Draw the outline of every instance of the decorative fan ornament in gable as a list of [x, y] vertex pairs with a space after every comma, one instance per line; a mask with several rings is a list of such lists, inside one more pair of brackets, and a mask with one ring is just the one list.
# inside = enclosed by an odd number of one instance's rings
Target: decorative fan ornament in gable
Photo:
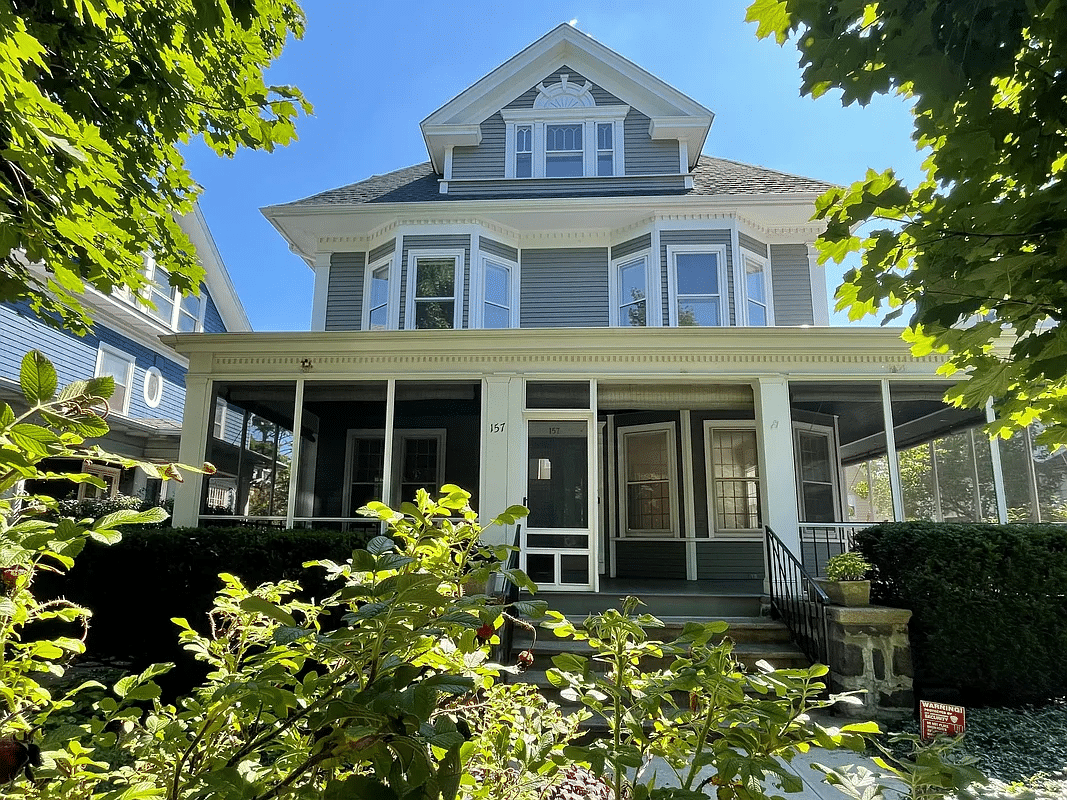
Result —
[[595, 101], [591, 93], [592, 83], [588, 81], [581, 85], [570, 83], [568, 74], [560, 74], [561, 82], [546, 86], [543, 82], [539, 86], [539, 93], [534, 102], [534, 109], [562, 108], [595, 107]]

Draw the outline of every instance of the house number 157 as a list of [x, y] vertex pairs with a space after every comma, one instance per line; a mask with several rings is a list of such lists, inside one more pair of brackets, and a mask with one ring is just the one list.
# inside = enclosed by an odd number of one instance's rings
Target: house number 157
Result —
[[490, 433], [500, 433], [504, 431], [506, 423], [502, 422], [495, 422], [490, 424]]

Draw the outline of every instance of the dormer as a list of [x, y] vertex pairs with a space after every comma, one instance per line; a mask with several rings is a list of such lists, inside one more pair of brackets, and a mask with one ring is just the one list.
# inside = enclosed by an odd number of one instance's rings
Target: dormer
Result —
[[524, 191], [552, 181], [558, 187], [568, 180], [588, 187], [589, 178], [611, 185], [625, 183], [611, 179], [674, 176], [674, 182], [687, 177], [695, 166], [714, 116], [708, 109], [566, 23], [551, 31], [425, 119], [421, 126], [434, 169], [442, 177], [442, 193], [489, 192], [495, 182], [495, 191]]

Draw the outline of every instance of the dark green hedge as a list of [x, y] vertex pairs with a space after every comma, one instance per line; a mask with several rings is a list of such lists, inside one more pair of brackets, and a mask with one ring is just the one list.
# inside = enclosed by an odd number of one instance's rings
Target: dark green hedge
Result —
[[127, 529], [121, 542], [107, 547], [90, 541], [66, 577], [40, 573], [36, 588], [39, 597], [62, 596], [91, 608], [93, 615], [87, 646], [88, 657], [126, 658], [142, 664], [147, 661], [182, 660], [172, 617], [185, 617], [198, 630], [206, 629], [206, 615], [221, 584], [217, 576], [224, 571], [235, 575], [251, 586], [268, 580], [298, 579], [306, 596], [322, 598], [336, 587], [328, 586], [322, 569], [303, 569], [302, 562], [318, 559], [345, 560], [372, 537], [374, 533], [243, 528], [166, 528], [153, 530]]
[[957, 690], [966, 701], [982, 703], [1038, 701], [1067, 694], [1067, 528], [1049, 525], [942, 524], [919, 522], [882, 524], [859, 533], [856, 545], [874, 566], [872, 601], [913, 610], [910, 628], [917, 682], [921, 692], [944, 688]]

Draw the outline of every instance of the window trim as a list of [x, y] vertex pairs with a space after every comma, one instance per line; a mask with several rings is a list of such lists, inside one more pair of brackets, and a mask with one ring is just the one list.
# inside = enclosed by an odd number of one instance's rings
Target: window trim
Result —
[[645, 263], [645, 292], [646, 314], [645, 328], [661, 326], [659, 303], [653, 301], [653, 287], [658, 276], [654, 274], [652, 267], [651, 247], [610, 260], [609, 289], [609, 300], [611, 315], [609, 322], [610, 327], [635, 327], [622, 325], [620, 312], [622, 304], [620, 295], [621, 289], [620, 271], [623, 266], [627, 266], [639, 260], [643, 259]]
[[[627, 105], [579, 106], [567, 108], [502, 109], [500, 113], [505, 122], [505, 178], [520, 180], [539, 179], [562, 180], [569, 179], [625, 176], [625, 118], [631, 108]], [[581, 176], [550, 178], [546, 175], [546, 126], [558, 124], [583, 124], [583, 170]], [[613, 170], [610, 176], [597, 176], [598, 135], [597, 124], [613, 123]], [[531, 127], [532, 164], [530, 178], [520, 178], [516, 176], [516, 127]]]
[[127, 363], [126, 377], [123, 384], [125, 391], [122, 410], [115, 408], [108, 403], [110, 411], [128, 417], [131, 397], [133, 392], [133, 379], [136, 360], [133, 356], [104, 342], [99, 342], [94, 372], [94, 377], [102, 377], [101, 372], [103, 357], [104, 353], [123, 360]]
[[368, 261], [364, 271], [363, 298], [360, 325], [360, 330], [365, 331], [370, 330], [371, 304], [371, 290], [374, 273], [384, 267], [388, 269], [388, 289], [385, 303], [386, 315], [386, 321], [385, 330], [392, 330], [396, 328], [393, 299], [393, 285], [395, 272], [394, 266], [394, 251], [374, 261]]
[[417, 283], [417, 267], [419, 259], [446, 259], [450, 258], [454, 260], [454, 310], [452, 331], [462, 329], [463, 311], [465, 258], [466, 254], [464, 248], [446, 248], [438, 249], [424, 248], [416, 249], [407, 250], [405, 298], [405, 317], [404, 330], [433, 330], [431, 329], [416, 329], [415, 324], [415, 287]]
[[[740, 294], [743, 298], [743, 324], [748, 327], [774, 327], [774, 321], [772, 287], [769, 258], [750, 251], [744, 248], [740, 248], [741, 254], [740, 262], [742, 287]], [[749, 302], [759, 302], [751, 300], [748, 293], [747, 268], [746, 260], [750, 260], [759, 264], [762, 268], [765, 302], [762, 304], [765, 310], [766, 318], [766, 325], [753, 325], [750, 318], [749, 309]]]
[[[147, 368], [144, 373], [143, 380], [143, 398], [146, 404], [150, 408], [158, 408], [161, 402], [165, 386], [163, 377], [161, 371], [154, 365]], [[159, 391], [154, 395], [149, 395], [150, 376], [155, 376], [159, 382]]]
[[[766, 518], [766, 491], [765, 478], [766, 470], [760, 445], [760, 430], [753, 420], [705, 420], [703, 424], [704, 436], [704, 464], [707, 507], [708, 537], [712, 539], [723, 539], [732, 541], [745, 540], [756, 540], [763, 541], [765, 535], [763, 526]], [[713, 469], [712, 454], [713, 432], [717, 430], [752, 432], [756, 438], [756, 462], [758, 473], [756, 480], [758, 495], [757, 509], [759, 516], [759, 526], [755, 528], [737, 529], [717, 529], [717, 510], [716, 477]], [[724, 480], [753, 480], [747, 478], [723, 479]]]
[[[619, 480], [619, 538], [634, 540], [646, 539], [663, 540], [681, 540], [686, 537], [681, 527], [679, 495], [680, 491], [676, 423], [672, 421], [663, 422], [635, 425], [621, 425], [616, 428], [619, 434], [617, 471]], [[663, 432], [667, 434], [668, 444], [669, 473], [668, 480], [670, 495], [669, 503], [670, 531], [638, 529], [630, 530], [628, 513], [629, 483], [627, 472], [627, 459], [628, 453], [627, 436], [635, 434], [644, 434], [652, 432]]]
[[[100, 478], [106, 482], [110, 480], [106, 495], [96, 495], [96, 498], [109, 499], [116, 497], [119, 493], [119, 484], [121, 480], [122, 468], [109, 466], [86, 461], [82, 463], [81, 472]], [[84, 483], [79, 483], [77, 497], [80, 501], [88, 497], [90, 484]], [[99, 491], [99, 487], [92, 486], [92, 488]]]
[[520, 324], [520, 313], [519, 306], [520, 296], [519, 263], [513, 260], [482, 251], [480, 255], [480, 265], [472, 279], [471, 296], [476, 312], [470, 315], [471, 321], [470, 327], [485, 329], [485, 306], [487, 301], [485, 296], [486, 280], [489, 263], [507, 268], [509, 272], [509, 328], [518, 328]]
[[665, 247], [667, 251], [668, 279], [668, 326], [679, 327], [678, 316], [678, 296], [677, 256], [687, 254], [713, 254], [717, 256], [717, 264], [720, 306], [720, 323], [718, 327], [731, 327], [730, 300], [729, 284], [727, 278], [727, 248], [725, 244], [670, 244]]

